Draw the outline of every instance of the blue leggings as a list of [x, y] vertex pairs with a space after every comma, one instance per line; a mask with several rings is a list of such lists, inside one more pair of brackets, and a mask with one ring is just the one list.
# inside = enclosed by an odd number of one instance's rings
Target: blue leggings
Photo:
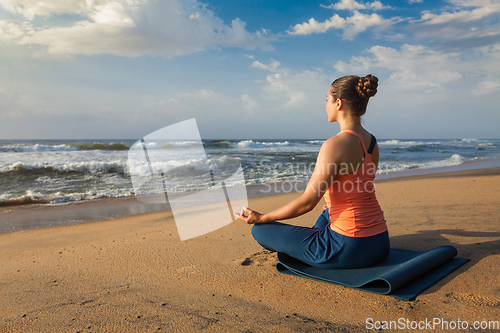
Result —
[[256, 241], [268, 250], [285, 253], [312, 266], [320, 268], [358, 268], [371, 266], [383, 260], [388, 256], [390, 249], [388, 231], [373, 236], [365, 237], [352, 237], [341, 235], [330, 228], [329, 212], [327, 208], [318, 218], [315, 225], [311, 228], [290, 225], [274, 221], [269, 223], [261, 224], [255, 224], [252, 229], [252, 234]]

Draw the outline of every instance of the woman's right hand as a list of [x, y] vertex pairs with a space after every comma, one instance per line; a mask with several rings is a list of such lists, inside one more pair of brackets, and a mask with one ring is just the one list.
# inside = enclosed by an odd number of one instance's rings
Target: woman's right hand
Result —
[[[268, 223], [265, 219], [265, 215], [253, 210], [246, 207], [243, 207], [241, 213], [234, 213], [235, 217], [243, 221], [248, 224]], [[245, 216], [245, 214], [246, 213], [249, 215]]]

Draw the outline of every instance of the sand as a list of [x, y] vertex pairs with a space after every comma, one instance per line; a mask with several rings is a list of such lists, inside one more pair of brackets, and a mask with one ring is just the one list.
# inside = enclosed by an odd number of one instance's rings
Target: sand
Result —
[[[431, 321], [436, 318], [448, 321], [467, 321], [470, 326], [476, 321], [500, 321], [500, 204], [500, 169], [490, 169], [376, 182], [376, 191], [388, 223], [392, 247], [421, 251], [447, 244], [456, 246], [459, 256], [469, 258], [469, 262], [440, 281], [410, 302], [315, 281], [280, 274], [275, 270], [276, 256], [260, 247], [251, 237], [251, 227], [238, 220], [209, 234], [181, 242], [170, 210], [82, 224], [0, 234], [0, 332], [149, 332], [156, 331], [179, 332], [368, 332], [367, 318], [377, 321]], [[301, 194], [292, 193], [252, 199], [248, 206], [258, 211], [266, 212], [286, 203]], [[300, 225], [312, 225], [322, 209], [319, 204], [314, 211], [288, 222]]]

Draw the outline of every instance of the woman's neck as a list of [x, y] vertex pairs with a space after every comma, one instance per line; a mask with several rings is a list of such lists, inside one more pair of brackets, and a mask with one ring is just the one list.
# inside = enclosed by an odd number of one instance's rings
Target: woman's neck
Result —
[[357, 132], [363, 129], [362, 124], [361, 126], [360, 118], [355, 118], [349, 117], [351, 118], [347, 118], [339, 119], [340, 130], [342, 131], [349, 130], [353, 130]]

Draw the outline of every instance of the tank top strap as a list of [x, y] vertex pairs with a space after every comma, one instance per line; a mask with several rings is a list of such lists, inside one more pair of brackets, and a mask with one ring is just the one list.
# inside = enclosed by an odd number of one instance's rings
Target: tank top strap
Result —
[[344, 130], [339, 133], [347, 132], [352, 134], [356, 136], [359, 140], [361, 142], [364, 153], [364, 155], [367, 155], [367, 150], [361, 137], [358, 133], [352, 130]]

